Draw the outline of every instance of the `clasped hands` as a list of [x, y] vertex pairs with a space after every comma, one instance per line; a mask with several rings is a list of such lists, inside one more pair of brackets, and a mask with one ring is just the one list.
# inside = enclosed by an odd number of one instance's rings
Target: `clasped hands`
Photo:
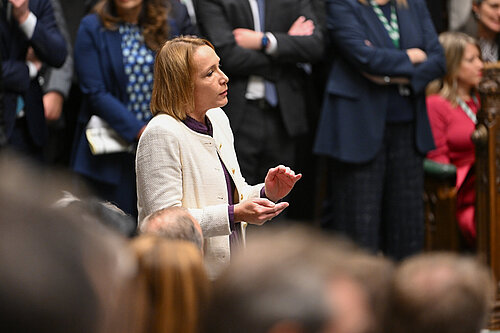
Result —
[[243, 201], [234, 206], [234, 216], [236, 222], [244, 221], [253, 224], [262, 225], [268, 220], [273, 218], [281, 213], [289, 204], [286, 202], [274, 203], [290, 193], [295, 184], [303, 175], [297, 174], [288, 167], [280, 165], [269, 170], [265, 178], [265, 194], [268, 199], [264, 198], [256, 198]]

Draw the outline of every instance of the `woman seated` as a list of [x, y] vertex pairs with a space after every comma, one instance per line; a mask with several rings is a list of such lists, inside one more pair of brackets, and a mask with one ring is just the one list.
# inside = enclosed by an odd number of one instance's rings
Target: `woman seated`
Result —
[[439, 39], [445, 51], [447, 66], [447, 74], [441, 79], [433, 82], [428, 86], [427, 108], [436, 145], [436, 149], [430, 152], [427, 157], [438, 162], [455, 164], [457, 171], [456, 181], [457, 195], [457, 211], [456, 216], [461, 231], [468, 245], [473, 247], [476, 237], [476, 230], [474, 218], [475, 192], [473, 166], [475, 159], [475, 148], [471, 138], [476, 122], [476, 114], [480, 106], [476, 89], [481, 79], [483, 66], [479, 45], [474, 38], [459, 32], [445, 32], [440, 35]]
[[184, 206], [200, 224], [205, 238], [204, 253], [209, 273], [213, 278], [229, 261], [230, 251], [244, 242], [244, 229], [240, 222], [261, 224], [276, 216], [288, 206], [287, 202], [274, 203], [288, 194], [301, 176], [283, 165], [269, 169], [264, 184], [249, 186], [242, 177], [233, 144], [233, 136], [227, 115], [219, 108], [227, 104], [228, 77], [221, 71], [219, 59], [209, 41], [193, 37], [179, 37], [165, 43], [157, 54], [154, 70], [155, 75], [151, 103], [151, 110], [154, 116], [147, 126], [138, 144], [136, 163], [139, 221], [151, 213], [163, 208], [174, 206]]

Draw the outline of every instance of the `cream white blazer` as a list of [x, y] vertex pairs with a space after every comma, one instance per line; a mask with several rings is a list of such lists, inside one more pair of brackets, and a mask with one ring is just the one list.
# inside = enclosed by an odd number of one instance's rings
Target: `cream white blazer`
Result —
[[181, 206], [187, 208], [200, 223], [205, 239], [205, 261], [210, 278], [215, 278], [221, 270], [229, 263], [230, 255], [229, 239], [230, 229], [228, 210], [228, 193], [223, 169], [220, 160], [224, 163], [235, 184], [234, 203], [259, 196], [263, 184], [248, 186], [241, 173], [234, 148], [233, 137], [228, 118], [221, 108], [208, 110], [207, 115], [213, 125], [213, 138], [196, 132], [190, 129], [182, 122], [166, 114], [157, 115], [148, 124], [139, 141], [136, 156], [137, 187], [139, 223], [148, 215], [160, 209], [173, 206]]

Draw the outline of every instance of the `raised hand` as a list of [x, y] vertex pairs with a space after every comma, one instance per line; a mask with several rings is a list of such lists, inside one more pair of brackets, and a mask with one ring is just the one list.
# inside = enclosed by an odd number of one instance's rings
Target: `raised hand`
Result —
[[269, 169], [269, 170], [265, 178], [265, 193], [268, 198], [273, 201], [277, 201], [284, 197], [291, 191], [295, 184], [303, 175], [299, 174], [296, 175], [294, 171], [289, 168], [282, 165], [277, 166], [277, 167]]

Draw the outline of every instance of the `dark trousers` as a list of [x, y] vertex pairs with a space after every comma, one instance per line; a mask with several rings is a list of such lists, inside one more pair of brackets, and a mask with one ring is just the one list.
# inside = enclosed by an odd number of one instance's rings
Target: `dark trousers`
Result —
[[29, 132], [28, 123], [27, 125], [26, 117], [22, 117], [17, 119], [12, 133], [9, 139], [8, 144], [9, 147], [25, 156], [30, 158], [37, 162], [44, 163], [43, 147], [36, 145], [33, 140]]
[[288, 134], [285, 128], [280, 112], [279, 108], [273, 108], [260, 99], [259, 101], [248, 101], [246, 107], [244, 120], [238, 130], [234, 133], [235, 141], [235, 148], [242, 173], [248, 184], [253, 185], [263, 182], [268, 171], [272, 167], [282, 164], [293, 168], [295, 152], [295, 145], [294, 141]]
[[361, 246], [374, 252], [380, 251], [397, 260], [418, 252], [423, 249], [424, 236], [423, 197], [423, 157], [415, 150], [414, 129], [412, 122], [402, 124], [387, 124], [383, 144], [381, 149], [374, 159], [367, 163], [361, 164], [346, 163], [335, 160], [330, 160], [331, 194], [328, 213], [323, 221], [323, 226], [328, 229], [345, 234]]

